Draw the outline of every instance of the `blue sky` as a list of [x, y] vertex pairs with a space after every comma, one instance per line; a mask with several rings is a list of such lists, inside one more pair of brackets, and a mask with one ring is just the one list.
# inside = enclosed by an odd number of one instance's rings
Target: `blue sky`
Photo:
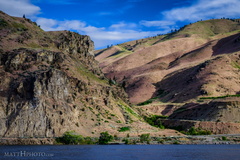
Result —
[[44, 31], [67, 30], [71, 30], [85, 35], [89, 35], [94, 42], [96, 49], [103, 48], [108, 45], [115, 44], [156, 35], [168, 33], [172, 29], [177, 29], [183, 25], [195, 22], [199, 20], [205, 20], [213, 18], [220, 18], [224, 17], [231, 18], [240, 18], [240, 0], [166, 0], [96, 0], [0, 0], [0, 9], [10, 15], [22, 17], [24, 13], [28, 19], [29, 18], [38, 23]]

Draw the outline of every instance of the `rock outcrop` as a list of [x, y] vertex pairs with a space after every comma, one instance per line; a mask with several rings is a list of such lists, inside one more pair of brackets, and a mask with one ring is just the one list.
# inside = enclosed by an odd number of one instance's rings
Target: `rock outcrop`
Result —
[[[3, 144], [8, 144], [8, 142], [27, 144], [39, 144], [52, 143], [52, 138], [62, 136], [65, 131], [73, 131], [84, 136], [98, 137], [101, 132], [108, 131], [110, 134], [125, 137], [127, 133], [118, 132], [121, 127], [128, 127], [132, 129], [127, 132], [135, 136], [148, 132], [154, 135], [176, 135], [179, 133], [171, 129], [163, 131], [155, 128], [142, 121], [140, 116], [129, 104], [128, 96], [120, 85], [108, 80], [104, 75], [99, 67], [99, 63], [95, 60], [95, 56], [93, 55], [94, 45], [89, 36], [83, 35], [68, 31], [63, 31], [45, 32], [34, 22], [25, 18], [12, 17], [0, 11], [0, 111], [0, 136]], [[47, 141], [43, 140], [48, 137]]]
[[68, 31], [50, 32], [44, 32], [34, 23], [27, 19], [14, 17], [11, 17], [1, 12], [0, 15], [0, 47], [1, 45], [0, 55], [0, 137], [54, 137], [61, 136], [65, 131], [74, 130], [78, 133], [87, 136], [91, 135], [96, 137], [101, 131], [110, 130], [117, 131], [119, 126], [138, 119], [129, 112], [128, 98], [123, 89], [115, 85], [110, 85], [100, 69], [93, 55], [94, 45], [90, 38], [87, 36]]

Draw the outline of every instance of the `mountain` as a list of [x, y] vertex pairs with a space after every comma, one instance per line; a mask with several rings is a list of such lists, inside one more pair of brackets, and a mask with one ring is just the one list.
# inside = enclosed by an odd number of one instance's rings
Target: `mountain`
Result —
[[118, 82], [126, 81], [126, 90], [132, 103], [139, 103], [154, 97], [153, 96], [156, 91], [156, 87], [155, 83], [159, 83], [169, 75], [169, 74], [181, 71], [182, 69], [191, 68], [217, 56], [225, 54], [239, 51], [239, 28], [240, 30], [239, 20], [216, 19], [218, 20], [214, 20], [202, 21], [188, 25], [173, 33], [129, 42], [98, 51], [96, 53], [96, 59], [99, 61], [105, 75], [109, 78], [115, 77]]
[[122, 136], [126, 134], [118, 131], [121, 127], [131, 127], [131, 133], [137, 135], [147, 130], [156, 134], [165, 134], [176, 135], [175, 130], [170, 130], [162, 131], [152, 127], [143, 121], [136, 111], [133, 110], [129, 104], [128, 96], [122, 88], [116, 85], [111, 84], [105, 77], [99, 67], [99, 63], [94, 58], [94, 45], [89, 36], [83, 35], [68, 31], [45, 32], [34, 22], [26, 18], [12, 17], [0, 11], [0, 117], [0, 137], [55, 137], [62, 136], [64, 132], [73, 130], [77, 133], [86, 136], [98, 137], [102, 131], [109, 131], [109, 133]]
[[[124, 86], [125, 90], [128, 94], [131, 102], [135, 104], [140, 104], [136, 108], [140, 110], [143, 115], [162, 115], [169, 116], [168, 120], [163, 121], [165, 125], [174, 128], [181, 126], [185, 130], [193, 126], [203, 128], [210, 130], [214, 133], [239, 133], [239, 118], [240, 70], [240, 19], [212, 19], [214, 20], [200, 21], [186, 26], [169, 34], [156, 36], [124, 43], [119, 45], [104, 49], [95, 51], [96, 58], [99, 62], [104, 74], [109, 78], [113, 79]], [[203, 121], [208, 122], [202, 126]], [[227, 130], [226, 126], [232, 129]]]

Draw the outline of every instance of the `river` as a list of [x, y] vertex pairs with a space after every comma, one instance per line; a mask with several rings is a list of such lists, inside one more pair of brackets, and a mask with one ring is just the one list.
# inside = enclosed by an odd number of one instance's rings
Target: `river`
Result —
[[73, 160], [77, 159], [82, 160], [240, 160], [240, 145], [50, 145], [22, 146], [0, 146], [0, 160], [23, 160], [27, 159], [30, 160], [38, 159], [43, 160], [49, 160], [53, 159], [60, 160]]

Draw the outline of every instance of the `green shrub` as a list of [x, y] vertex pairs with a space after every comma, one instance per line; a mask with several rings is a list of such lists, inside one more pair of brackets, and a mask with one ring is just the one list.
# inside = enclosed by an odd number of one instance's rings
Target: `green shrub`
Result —
[[125, 138], [127, 139], [123, 139], [124, 144], [129, 144], [129, 139]]
[[84, 139], [81, 135], [77, 135], [74, 131], [68, 131], [64, 133], [62, 137], [59, 137], [55, 140], [59, 143], [68, 144], [79, 144], [84, 141]]
[[96, 144], [96, 140], [92, 139], [94, 138], [88, 137], [83, 137], [82, 135], [78, 135], [73, 131], [68, 131], [64, 133], [62, 137], [60, 137], [56, 138], [56, 142], [58, 143], [67, 144]]
[[137, 104], [139, 106], [146, 105], [152, 103], [154, 101], [151, 99], [148, 100], [141, 103]]
[[180, 144], [179, 141], [174, 141], [173, 144], [175, 145], [179, 145]]
[[15, 22], [12, 24], [14, 28], [15, 28], [19, 31], [24, 31], [28, 30], [26, 26], [21, 23], [17, 23]]
[[113, 140], [113, 136], [111, 135], [106, 131], [107, 132], [104, 132], [100, 133], [100, 136], [98, 142], [100, 144], [109, 144], [107, 143]]
[[117, 85], [117, 82], [113, 79], [110, 78], [109, 80], [109, 84], [112, 85]]
[[218, 99], [230, 97], [240, 97], [240, 94], [235, 94], [237, 95], [228, 95], [215, 97], [200, 97], [200, 100], [209, 99]]
[[122, 127], [117, 131], [122, 132], [129, 131], [130, 129], [129, 125], [128, 127]]
[[9, 26], [8, 25], [7, 21], [5, 21], [5, 20], [0, 18], [0, 28], [3, 27]]
[[138, 143], [138, 141], [134, 139], [124, 138], [122, 141], [125, 143], [123, 144], [130, 145], [134, 145]]
[[225, 141], [227, 141], [227, 137], [223, 136], [222, 135], [222, 140]]
[[96, 141], [90, 137], [85, 137], [83, 142], [81, 143], [84, 144], [88, 144], [88, 145], [92, 144], [96, 144]]
[[159, 139], [158, 142], [160, 144], [164, 144], [164, 140], [163, 139]]
[[182, 131], [181, 132], [181, 133], [189, 135], [211, 135], [211, 131], [204, 130], [197, 128], [197, 129], [193, 127], [191, 128], [186, 132]]
[[139, 117], [139, 115], [129, 107], [127, 106], [125, 106], [125, 110], [129, 113], [137, 117]]
[[140, 137], [140, 142], [142, 143], [146, 142], [149, 143], [150, 141], [150, 134], [149, 133], [147, 134], [141, 134]]
[[152, 98], [141, 103], [137, 104], [138, 105], [140, 106], [149, 104], [153, 102], [154, 101], [160, 97], [155, 97], [153, 98]]
[[169, 116], [152, 115], [151, 117], [146, 117], [145, 115], [144, 119], [147, 123], [155, 127], [157, 127], [161, 129], [165, 129], [165, 127], [161, 122], [159, 119], [165, 119]]
[[163, 129], [165, 129], [165, 126], [161, 123], [163, 122], [159, 122], [158, 127], [158, 128]]
[[[232, 62], [233, 67], [240, 69], [240, 65], [236, 62]], [[238, 38], [238, 40], [239, 40], [239, 39]]]

